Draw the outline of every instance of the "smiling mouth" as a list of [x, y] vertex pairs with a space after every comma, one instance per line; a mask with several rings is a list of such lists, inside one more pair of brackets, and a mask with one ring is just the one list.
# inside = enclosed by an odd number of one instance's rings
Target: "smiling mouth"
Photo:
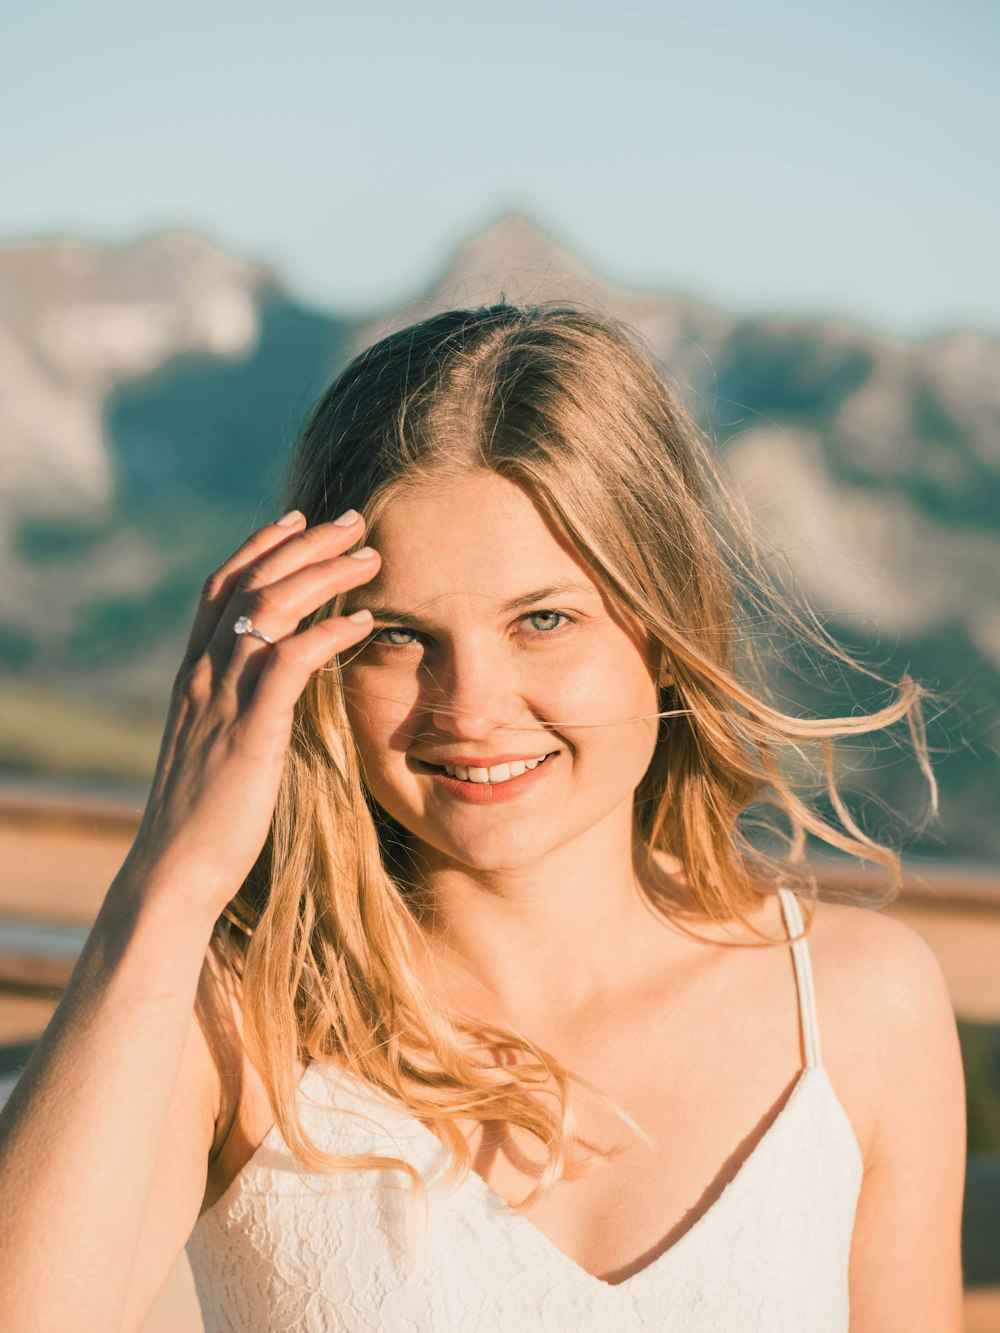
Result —
[[[413, 760], [419, 769], [428, 773], [435, 773], [447, 776], [454, 776], [448, 774], [445, 766], [431, 764], [421, 760]], [[535, 767], [539, 767], [560, 751], [556, 751], [548, 752], [541, 757]], [[502, 785], [499, 783], [474, 783], [474, 785]], [[469, 779], [460, 779], [464, 781]]]

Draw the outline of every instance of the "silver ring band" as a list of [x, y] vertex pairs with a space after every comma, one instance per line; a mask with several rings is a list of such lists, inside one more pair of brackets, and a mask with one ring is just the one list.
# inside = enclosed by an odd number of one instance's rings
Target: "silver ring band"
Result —
[[235, 622], [233, 626], [234, 632], [238, 635], [248, 634], [254, 637], [258, 638], [267, 643], [273, 645], [275, 640], [260, 630], [255, 628], [251, 619], [247, 616], [240, 616]]

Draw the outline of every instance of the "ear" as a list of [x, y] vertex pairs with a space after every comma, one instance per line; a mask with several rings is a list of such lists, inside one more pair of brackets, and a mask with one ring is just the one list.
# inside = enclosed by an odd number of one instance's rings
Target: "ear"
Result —
[[661, 687], [666, 687], [674, 684], [674, 676], [664, 669], [660, 669], [657, 678], [657, 685]]

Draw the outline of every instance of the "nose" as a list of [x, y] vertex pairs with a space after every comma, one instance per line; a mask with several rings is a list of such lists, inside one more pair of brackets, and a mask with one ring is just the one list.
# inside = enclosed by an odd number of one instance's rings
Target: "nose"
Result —
[[524, 700], [519, 692], [515, 669], [509, 659], [501, 661], [502, 654], [492, 654], [482, 644], [453, 649], [435, 665], [430, 691], [430, 715], [432, 724], [439, 735], [457, 739], [478, 740], [485, 738], [498, 728], [511, 727], [524, 713]]

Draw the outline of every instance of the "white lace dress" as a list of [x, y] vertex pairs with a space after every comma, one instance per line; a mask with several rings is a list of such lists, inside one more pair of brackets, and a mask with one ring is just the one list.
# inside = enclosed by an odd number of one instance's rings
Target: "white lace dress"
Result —
[[[416, 1258], [407, 1233], [409, 1183], [398, 1170], [311, 1174], [295, 1163], [275, 1126], [222, 1197], [199, 1219], [186, 1246], [207, 1333], [272, 1333], [277, 1330], [419, 1333], [629, 1333], [633, 1330], [667, 1330], [671, 1333], [848, 1333], [848, 1259], [864, 1164], [853, 1128], [821, 1062], [808, 945], [803, 938], [792, 946], [807, 1063], [782, 1110], [715, 1203], [668, 1249], [635, 1275], [613, 1286], [583, 1270], [473, 1173], [451, 1194], [436, 1188], [449, 1157], [429, 1128], [340, 1070], [312, 1063], [300, 1081], [299, 1102], [304, 1125], [321, 1148], [332, 1153], [384, 1153], [402, 1156], [419, 1169], [431, 1188], [429, 1229], [424, 1254]], [[788, 933], [797, 932], [802, 919], [793, 893], [780, 890]]]

